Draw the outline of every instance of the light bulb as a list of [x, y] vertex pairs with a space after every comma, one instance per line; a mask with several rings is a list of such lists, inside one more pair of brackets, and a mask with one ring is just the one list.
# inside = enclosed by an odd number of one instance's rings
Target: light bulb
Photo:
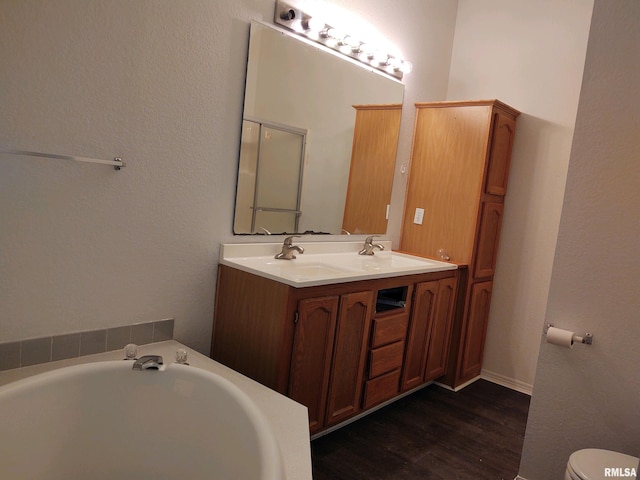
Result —
[[370, 44], [366, 43], [361, 43], [359, 47], [362, 57], [367, 58], [371, 55], [374, 50], [374, 49]]
[[358, 55], [362, 53], [362, 51], [361, 44], [359, 44], [351, 46], [351, 53]]
[[403, 60], [400, 65], [400, 71], [401, 71], [406, 74], [410, 73], [413, 69], [413, 65], [411, 62], [404, 60]]
[[389, 56], [387, 59], [387, 63], [391, 68], [395, 70], [396, 69], [401, 65], [401, 59], [398, 58], [393, 56]]
[[346, 54], [350, 52], [351, 50], [351, 45], [354, 41], [353, 37], [349, 35], [345, 35], [343, 38], [338, 41], [338, 45], [341, 52]]
[[331, 38], [337, 41], [338, 41], [344, 37], [344, 36], [340, 31], [333, 27], [329, 27], [327, 30], [327, 36]]
[[294, 31], [298, 33], [304, 33], [304, 29], [305, 30], [303, 26], [302, 21], [296, 19], [291, 22], [290, 28]]
[[317, 17], [311, 17], [303, 21], [303, 26], [304, 28], [313, 32], [320, 32], [324, 29], [326, 25], [324, 21]]
[[377, 50], [371, 55], [370, 56], [373, 64], [385, 65], [387, 60], [387, 55], [379, 50]]
[[381, 66], [389, 66], [390, 64], [390, 57], [385, 54], [382, 54], [376, 58], [377, 63]]

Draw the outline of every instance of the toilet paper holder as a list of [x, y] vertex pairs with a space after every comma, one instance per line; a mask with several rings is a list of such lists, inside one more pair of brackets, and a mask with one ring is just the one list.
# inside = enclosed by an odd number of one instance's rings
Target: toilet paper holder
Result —
[[[588, 345], [591, 345], [593, 340], [593, 336], [592, 334], [587, 332], [583, 335], [581, 335], [573, 334], [572, 340], [576, 343], [580, 343]], [[554, 327], [554, 325], [550, 323], [549, 323], [545, 325], [544, 330], [544, 334], [546, 335], [549, 328], [550, 327]]]

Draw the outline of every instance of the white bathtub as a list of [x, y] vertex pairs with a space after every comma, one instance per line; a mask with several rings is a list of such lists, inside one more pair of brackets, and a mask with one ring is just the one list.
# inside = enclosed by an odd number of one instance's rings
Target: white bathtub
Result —
[[161, 370], [133, 371], [132, 362], [119, 360], [72, 366], [37, 375], [0, 387], [0, 479], [56, 480], [111, 479], [193, 480], [206, 479], [274, 480], [284, 478], [280, 451], [264, 417], [254, 404], [239, 388], [220, 376], [197, 367], [174, 364], [164, 365]]

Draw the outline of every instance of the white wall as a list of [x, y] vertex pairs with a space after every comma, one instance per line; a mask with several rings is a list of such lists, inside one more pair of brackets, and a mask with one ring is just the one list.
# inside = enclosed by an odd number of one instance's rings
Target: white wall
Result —
[[484, 359], [483, 374], [515, 388], [530, 392], [533, 384], [541, 330], [543, 323], [567, 168], [582, 77], [593, 0], [558, 1], [460, 0], [459, 5], [447, 99], [452, 100], [498, 98], [524, 113], [518, 119], [496, 271]]
[[[3, 0], [0, 4], [0, 147], [104, 158], [122, 156], [129, 165], [119, 173], [107, 167], [43, 159], [0, 156], [0, 342], [174, 317], [176, 338], [203, 352], [209, 350], [219, 243], [240, 240], [231, 233], [250, 19], [272, 21], [274, 0], [135, 0]], [[396, 3], [378, 0], [316, 2], [346, 8], [384, 34], [417, 66], [407, 78], [406, 102], [441, 99], [445, 97], [457, 2], [405, 0], [400, 10]], [[408, 160], [413, 122], [412, 108], [403, 117], [399, 155]], [[403, 178], [397, 177], [391, 215], [398, 233], [403, 199]]]
[[591, 347], [579, 345], [570, 350], [542, 342], [520, 470], [520, 475], [530, 480], [560, 479], [570, 452], [586, 447], [610, 449], [640, 457], [640, 348], [640, 297], [637, 292], [640, 273], [640, 252], [638, 248], [640, 236], [640, 172], [638, 160], [640, 149], [640, 92], [638, 85], [640, 70], [640, 3], [635, 0], [596, 0], [569, 169], [545, 321], [576, 332], [593, 332], [594, 340]]
[[[124, 170], [52, 160], [0, 156], [0, 342], [175, 317], [177, 338], [202, 352], [209, 350], [218, 246], [222, 242], [256, 240], [231, 236], [249, 20], [272, 20], [274, 2], [270, 0], [136, 0], [3, 0], [0, 4], [0, 146], [105, 158], [121, 155], [129, 164]], [[405, 79], [406, 91], [390, 220], [390, 238], [398, 241], [406, 179], [399, 170], [408, 163], [413, 126], [413, 102], [459, 98], [497, 97], [526, 113], [519, 120], [487, 348], [487, 368], [529, 384], [539, 345], [579, 87], [592, 1], [554, 2], [461, 1], [456, 27], [457, 1], [320, 0], [314, 3], [343, 7], [383, 32], [416, 67]], [[637, 451], [638, 379], [637, 278], [640, 273], [637, 252], [638, 171], [631, 157], [638, 152], [638, 6], [637, 0], [597, 1], [577, 129], [547, 318], [566, 328], [593, 329], [596, 343], [588, 350], [577, 347], [570, 353], [543, 343], [521, 471], [533, 480], [555, 477], [568, 451], [587, 445]], [[454, 27], [458, 29], [449, 83]], [[497, 329], [503, 329], [509, 341], [498, 341]], [[542, 472], [551, 457], [552, 476]]]

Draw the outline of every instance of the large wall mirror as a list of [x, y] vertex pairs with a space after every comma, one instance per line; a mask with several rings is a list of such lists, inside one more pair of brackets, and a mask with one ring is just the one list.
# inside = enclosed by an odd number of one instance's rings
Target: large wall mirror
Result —
[[234, 234], [326, 233], [385, 234], [386, 229], [404, 90], [402, 83], [307, 43], [289, 34], [257, 22], [251, 23], [234, 225]]

